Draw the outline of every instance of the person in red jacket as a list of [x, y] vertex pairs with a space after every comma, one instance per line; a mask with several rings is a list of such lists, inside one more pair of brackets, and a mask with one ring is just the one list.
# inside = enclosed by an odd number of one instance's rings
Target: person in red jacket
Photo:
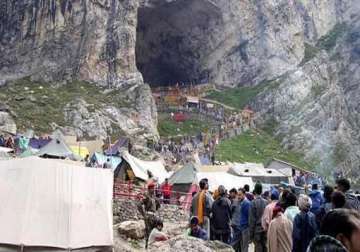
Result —
[[164, 183], [161, 188], [161, 189], [163, 196], [163, 200], [164, 204], [170, 204], [170, 201], [172, 189], [172, 185], [168, 183], [168, 179], [166, 178]]

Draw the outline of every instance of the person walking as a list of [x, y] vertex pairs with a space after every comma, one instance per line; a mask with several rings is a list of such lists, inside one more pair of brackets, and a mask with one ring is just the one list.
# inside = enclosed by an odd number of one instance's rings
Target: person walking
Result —
[[329, 211], [333, 209], [331, 198], [331, 196], [334, 191], [333, 187], [328, 185], [325, 185], [323, 190], [324, 192], [323, 196], [324, 200], [324, 201], [320, 207], [319, 213], [316, 216], [318, 224], [319, 222], [320, 224], [323, 218]]
[[195, 194], [192, 200], [192, 203], [190, 209], [190, 215], [193, 216], [197, 216], [197, 217], [199, 221], [199, 226], [204, 229], [207, 233], [209, 239], [210, 235], [210, 215], [213, 202], [213, 200], [211, 196], [207, 191], [208, 187], [208, 183], [207, 179], [202, 179], [199, 183], [200, 191]]
[[271, 222], [273, 218], [273, 211], [275, 207], [278, 203], [279, 198], [279, 194], [277, 190], [273, 190], [271, 193], [270, 200], [270, 202], [266, 207], [264, 211], [264, 213], [262, 217], [262, 226], [265, 231], [267, 231]]
[[351, 187], [349, 180], [348, 180], [344, 178], [336, 180], [336, 184], [337, 190], [340, 191], [345, 194], [346, 202], [344, 207], [350, 209], [354, 209], [358, 211], [360, 211], [360, 203], [356, 196], [353, 194], [349, 192], [349, 191]]
[[226, 191], [224, 186], [220, 185], [218, 188], [219, 197], [212, 205], [211, 231], [213, 239], [221, 241], [225, 243], [230, 243], [231, 230], [230, 226], [231, 218], [231, 204], [230, 200], [226, 196]]
[[164, 204], [170, 204], [171, 195], [172, 191], [172, 185], [168, 183], [168, 178], [166, 178], [164, 183], [161, 187], [161, 191], [163, 196], [163, 200]]
[[309, 194], [309, 198], [310, 197], [312, 202], [312, 206], [310, 210], [316, 217], [320, 212], [321, 205], [322, 205], [324, 201], [323, 197], [321, 193], [318, 189], [318, 185], [317, 184], [313, 184], [312, 186], [312, 190]]
[[268, 240], [267, 246], [269, 252], [291, 252], [292, 248], [292, 240], [293, 224], [283, 213], [284, 210], [278, 205], [273, 208], [273, 219], [270, 223], [268, 230], [267, 236]]
[[295, 194], [291, 192], [289, 192], [286, 196], [284, 201], [286, 206], [287, 206], [286, 211], [285, 209], [284, 215], [292, 222], [294, 221], [295, 217], [299, 212], [300, 214], [300, 210], [299, 208], [296, 204], [297, 200], [297, 198]]
[[232, 236], [231, 246], [233, 247], [236, 252], [247, 252], [249, 245], [250, 241], [249, 232], [249, 210], [251, 205], [250, 201], [246, 197], [246, 192], [244, 188], [239, 188], [237, 197], [234, 200], [232, 206], [232, 219], [231, 224], [233, 233]]
[[263, 228], [261, 222], [264, 211], [267, 204], [267, 201], [261, 197], [262, 191], [262, 186], [259, 182], [255, 184], [254, 193], [254, 199], [251, 203], [250, 211], [249, 216], [249, 224], [250, 240], [254, 242], [255, 248], [255, 252], [265, 252], [267, 251], [266, 246], [266, 232]]
[[149, 247], [148, 246], [148, 242], [151, 231], [156, 227], [156, 220], [157, 216], [156, 215], [157, 211], [160, 207], [160, 203], [158, 199], [155, 196], [154, 189], [156, 184], [152, 183], [148, 183], [148, 191], [145, 195], [144, 199], [139, 202], [137, 206], [138, 210], [143, 217], [144, 218], [145, 228], [145, 248]]
[[312, 204], [311, 200], [307, 195], [301, 194], [298, 200], [298, 205], [301, 212], [298, 214], [296, 216], [293, 223], [293, 231], [292, 235], [293, 239], [293, 245], [292, 252], [306, 252], [308, 246], [312, 239], [318, 234], [318, 230], [315, 216], [310, 210]]

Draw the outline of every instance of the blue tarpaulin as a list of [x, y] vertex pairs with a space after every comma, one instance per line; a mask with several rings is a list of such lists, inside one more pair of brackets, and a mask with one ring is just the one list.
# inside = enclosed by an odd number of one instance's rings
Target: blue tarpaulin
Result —
[[108, 156], [104, 155], [100, 153], [95, 152], [92, 156], [90, 160], [91, 160], [91, 163], [95, 163], [95, 166], [98, 167], [103, 167], [104, 163], [108, 162], [107, 161], [107, 159], [110, 159], [110, 162], [113, 170], [117, 169], [116, 168], [120, 163], [122, 159], [120, 157]]
[[120, 154], [120, 149], [125, 148], [127, 151], [128, 149], [129, 143], [129, 139], [125, 138], [119, 138], [110, 148], [104, 151], [106, 155], [111, 156], [116, 156]]

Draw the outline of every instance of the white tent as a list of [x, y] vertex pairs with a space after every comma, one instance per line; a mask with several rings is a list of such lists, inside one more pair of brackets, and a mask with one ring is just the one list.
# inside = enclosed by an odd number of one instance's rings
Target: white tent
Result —
[[28, 157], [28, 158], [0, 161], [0, 200], [1, 204], [0, 215], [0, 244], [49, 247], [68, 249], [73, 249], [98, 246], [113, 246], [112, 208], [113, 173], [108, 169], [90, 169], [60, 162], [50, 159], [43, 159], [36, 157]]
[[0, 145], [0, 152], [3, 152], [8, 153], [14, 151], [12, 148], [2, 147]]
[[230, 173], [241, 176], [245, 176], [256, 177], [260, 176], [273, 177], [285, 177], [285, 175], [278, 171], [273, 169], [266, 168], [261, 164], [250, 163], [246, 163], [242, 164], [238, 163], [233, 166], [229, 168], [229, 173]]
[[135, 176], [136, 177], [146, 181], [149, 179], [148, 172], [149, 170], [153, 175], [153, 176], [157, 178], [159, 183], [162, 183], [165, 179], [169, 177], [170, 175], [166, 170], [163, 164], [160, 160], [154, 161], [144, 161], [137, 158], [133, 156], [126, 151], [125, 150], [122, 154], [122, 159], [126, 161], [130, 166]]
[[228, 190], [232, 189], [233, 188], [238, 188], [242, 187], [246, 184], [248, 184], [252, 190], [253, 188], [253, 180], [249, 177], [241, 177], [230, 174], [226, 172], [198, 172], [196, 176], [197, 177], [197, 181], [199, 181], [204, 178], [207, 178], [209, 182], [209, 190], [212, 191], [217, 190], [218, 186], [222, 185]]
[[280, 182], [284, 182], [288, 183], [290, 181], [288, 176], [287, 176], [280, 172], [274, 169], [266, 168], [261, 164], [256, 164], [250, 163], [238, 164], [238, 163], [231, 167], [230, 167], [228, 172], [235, 175], [245, 177], [250, 177], [255, 181], [259, 181], [266, 184], [279, 184]]

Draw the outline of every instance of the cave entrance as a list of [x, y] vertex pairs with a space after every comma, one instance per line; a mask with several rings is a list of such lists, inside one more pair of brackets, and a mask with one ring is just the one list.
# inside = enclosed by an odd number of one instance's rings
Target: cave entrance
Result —
[[138, 20], [136, 46], [136, 61], [137, 67], [142, 74], [145, 82], [153, 86], [163, 86], [174, 85], [177, 83], [194, 84], [205, 83], [209, 82], [211, 77], [206, 62], [206, 58], [212, 50], [211, 45], [211, 29], [222, 21], [217, 6], [206, 0], [180, 0], [169, 2], [165, 1], [156, 1], [156, 5], [140, 7], [138, 11]]

